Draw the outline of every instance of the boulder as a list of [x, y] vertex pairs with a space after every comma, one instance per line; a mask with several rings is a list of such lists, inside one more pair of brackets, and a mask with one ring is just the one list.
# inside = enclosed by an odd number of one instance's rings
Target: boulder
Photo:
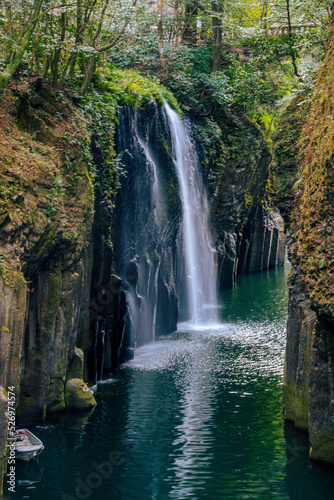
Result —
[[67, 409], [85, 410], [86, 409], [96, 405], [96, 401], [91, 391], [84, 382], [83, 380], [76, 378], [70, 380], [66, 383], [65, 392], [65, 400]]

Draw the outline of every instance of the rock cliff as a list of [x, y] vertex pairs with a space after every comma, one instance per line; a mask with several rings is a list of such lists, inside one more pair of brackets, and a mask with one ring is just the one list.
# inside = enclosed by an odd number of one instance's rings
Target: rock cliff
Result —
[[[333, 231], [334, 227], [333, 198], [334, 179], [333, 166], [333, 121], [332, 112], [334, 100], [333, 70], [334, 52], [334, 37], [332, 28], [327, 41], [326, 56], [312, 93], [298, 96], [283, 115], [275, 147], [274, 175], [278, 189], [277, 202], [281, 207], [290, 231], [289, 243], [292, 272], [289, 282], [290, 292], [285, 374], [285, 415], [297, 428], [310, 432], [310, 458], [334, 464], [334, 367], [333, 363], [334, 303], [333, 283], [334, 261]], [[291, 209], [291, 217], [286, 209], [288, 199]]]
[[[8, 386], [15, 389], [17, 422], [38, 421], [48, 413], [65, 409], [65, 385], [77, 346], [87, 354], [91, 344], [89, 327], [91, 298], [93, 246], [92, 235], [95, 226], [94, 211], [94, 170], [98, 170], [91, 147], [87, 124], [82, 112], [61, 95], [52, 94], [39, 82], [20, 82], [15, 84], [2, 103], [1, 141], [0, 260], [0, 324], [1, 408], [0, 431], [1, 455], [5, 450], [7, 427]], [[82, 376], [88, 378], [87, 363]]]
[[286, 241], [284, 223], [279, 211], [268, 195], [268, 168], [270, 161], [270, 154], [260, 131], [238, 110], [233, 113], [221, 110], [215, 115], [215, 126], [205, 121], [197, 125], [195, 132], [199, 140], [199, 144], [203, 144], [203, 128], [208, 129], [211, 135], [210, 144], [211, 155], [209, 159], [204, 147], [202, 154], [211, 192], [211, 218], [218, 257], [218, 285], [220, 289], [228, 289], [232, 287], [237, 275], [271, 269], [284, 264]]

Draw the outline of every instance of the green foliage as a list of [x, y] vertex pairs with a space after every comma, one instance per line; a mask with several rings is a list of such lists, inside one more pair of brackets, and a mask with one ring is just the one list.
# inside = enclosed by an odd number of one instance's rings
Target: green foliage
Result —
[[10, 287], [8, 288], [14, 289], [17, 287], [18, 281], [25, 283], [25, 280], [23, 275], [20, 271], [16, 269], [17, 266], [15, 262], [11, 259], [0, 249], [0, 275], [3, 281], [4, 285]]
[[117, 114], [119, 106], [129, 106], [134, 109], [142, 107], [153, 100], [161, 104], [167, 102], [172, 108], [181, 113], [177, 100], [166, 88], [161, 86], [157, 81], [144, 77], [134, 70], [122, 70], [113, 65], [109, 65], [99, 69], [96, 76], [95, 83], [96, 89], [85, 95], [81, 102], [82, 107], [87, 115], [91, 117], [92, 124], [99, 145], [103, 152], [103, 169], [94, 169], [93, 175], [103, 191], [108, 193], [112, 204], [119, 185], [119, 177], [123, 171], [120, 162], [120, 155], [116, 155], [114, 147], [114, 140], [115, 128], [118, 123]]
[[[103, 104], [105, 109], [114, 118], [117, 105], [140, 107], [153, 98], [160, 102], [166, 101], [180, 111], [175, 98], [156, 83], [161, 83], [172, 92], [184, 110], [195, 116], [212, 116], [219, 106], [241, 107], [266, 133], [271, 130], [267, 117], [277, 113], [277, 102], [285, 95], [311, 85], [323, 53], [325, 33], [331, 6], [330, 0], [290, 0], [288, 13], [286, 0], [228, 0], [167, 3], [163, 1], [149, 4], [143, 0], [123, 0], [122, 5], [106, 0], [68, 4], [63, 0], [64, 8], [56, 0], [22, 0], [22, 2], [5, 3], [0, 20], [0, 45], [3, 68], [12, 60], [17, 46], [32, 22], [32, 8], [42, 1], [41, 11], [33, 38], [22, 56], [21, 69], [29, 73], [35, 71], [56, 88], [66, 85], [80, 94], [85, 94], [91, 82], [96, 89], [107, 89], [114, 96]], [[222, 40], [218, 43], [222, 62], [220, 69], [212, 75], [212, 62], [217, 46], [215, 36], [217, 23], [221, 25]], [[287, 32], [287, 24], [309, 26], [305, 31], [294, 33]], [[128, 69], [134, 69], [150, 78], [153, 83]], [[285, 33], [275, 33], [275, 29], [285, 27]], [[125, 68], [124, 72], [109, 63]]]
[[48, 208], [48, 212], [49, 222], [51, 222], [58, 211], [63, 204], [63, 199], [65, 195], [66, 191], [64, 183], [64, 179], [59, 175], [54, 179], [49, 194], [45, 197], [50, 203]]
[[145, 77], [133, 70], [123, 70], [111, 65], [103, 68], [98, 71], [99, 77], [97, 84], [101, 90], [106, 91], [110, 94], [113, 106], [119, 105], [130, 106], [134, 109], [140, 108], [149, 102], [155, 100], [162, 105], [165, 101], [174, 109], [180, 113], [181, 111], [177, 101], [171, 92], [162, 86], [156, 81]]
[[[289, 207], [292, 218], [290, 229], [291, 235], [290, 249], [292, 262], [299, 270], [301, 280], [314, 309], [321, 315], [333, 317], [334, 311], [334, 297], [332, 284], [334, 273], [333, 219], [333, 160], [334, 154], [333, 145], [334, 123], [332, 114], [333, 102], [333, 90], [334, 33], [332, 27], [328, 39], [328, 45], [325, 60], [312, 93], [303, 93], [293, 100], [282, 116], [275, 134], [274, 149], [275, 156], [272, 167], [276, 182], [280, 187], [288, 174], [287, 190], [281, 196], [287, 198], [290, 194]], [[295, 209], [291, 210], [291, 199], [295, 199]]]

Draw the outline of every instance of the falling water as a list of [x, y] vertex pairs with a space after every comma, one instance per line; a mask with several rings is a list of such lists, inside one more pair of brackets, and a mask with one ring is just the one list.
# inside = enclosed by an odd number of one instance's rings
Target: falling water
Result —
[[156, 269], [154, 283], [154, 301], [153, 320], [153, 336], [152, 340], [155, 341], [156, 323], [157, 310], [158, 298], [158, 280], [161, 261], [159, 261], [159, 262]]
[[172, 150], [179, 181], [183, 212], [183, 253], [185, 261], [186, 286], [187, 290], [185, 304], [180, 303], [180, 312], [184, 319], [190, 319], [195, 322], [212, 320], [216, 320], [216, 279], [214, 253], [208, 222], [209, 209], [202, 178], [199, 169], [197, 153], [186, 128], [177, 114], [166, 104], [166, 111], [169, 121], [172, 138]]
[[140, 135], [138, 128], [138, 118], [139, 120], [137, 110], [134, 115], [134, 119], [132, 123], [133, 129], [133, 133], [138, 143], [142, 149], [149, 164], [152, 168], [154, 177], [154, 180], [152, 188], [153, 194], [153, 200], [158, 208], [160, 201], [160, 194], [158, 177], [157, 172], [157, 166], [152, 157], [150, 152], [148, 143], [146, 143]]
[[106, 323], [106, 319], [103, 320], [101, 325], [98, 319], [95, 325], [95, 340], [94, 344], [95, 370], [95, 383], [99, 382], [102, 379], [105, 355], [105, 345]]

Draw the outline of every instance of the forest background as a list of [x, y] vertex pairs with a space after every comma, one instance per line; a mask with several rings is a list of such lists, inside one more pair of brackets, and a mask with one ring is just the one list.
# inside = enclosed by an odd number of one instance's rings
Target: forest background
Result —
[[109, 98], [106, 104], [112, 116], [118, 104], [133, 97], [133, 101], [124, 104], [140, 105], [155, 90], [145, 88], [159, 82], [172, 92], [185, 112], [191, 115], [210, 118], [218, 106], [239, 108], [267, 134], [273, 130], [276, 118], [282, 107], [297, 92], [313, 88], [315, 75], [323, 58], [327, 26], [331, 18], [332, 0], [222, 0], [211, 2], [200, 0], [189, 1], [97, 0], [1, 0], [0, 23], [0, 91], [4, 90], [14, 76], [39, 77], [58, 93], [60, 100], [62, 92], [69, 93], [88, 110], [92, 108], [99, 92], [108, 90]]

